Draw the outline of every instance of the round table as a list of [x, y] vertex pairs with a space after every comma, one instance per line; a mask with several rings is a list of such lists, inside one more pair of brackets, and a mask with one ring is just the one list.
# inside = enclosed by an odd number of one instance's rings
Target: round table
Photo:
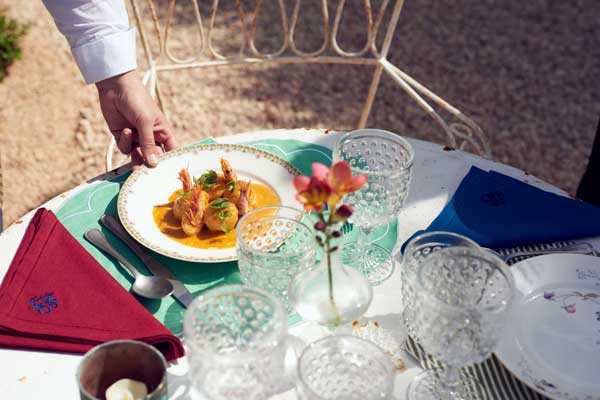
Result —
[[[563, 194], [560, 190], [520, 170], [466, 153], [446, 148], [432, 143], [409, 139], [415, 150], [415, 158], [411, 188], [404, 208], [399, 216], [397, 247], [418, 230], [426, 228], [441, 211], [472, 165], [485, 170], [494, 170], [552, 192]], [[56, 353], [6, 349], [0, 349], [0, 384], [3, 399], [32, 399], [37, 398], [60, 399], [78, 399], [78, 390], [75, 378], [75, 371], [82, 356]], [[397, 269], [394, 274], [382, 284], [374, 288], [374, 300], [365, 316], [379, 322], [383, 327], [400, 331], [401, 327], [400, 318], [401, 307], [399, 294], [400, 276]], [[269, 130], [216, 138], [217, 143], [240, 143], [269, 138], [300, 140], [331, 148], [341, 133], [327, 130], [296, 129], [292, 130]], [[29, 222], [36, 210], [32, 210], [0, 234], [0, 278], [4, 277]], [[184, 358], [170, 365], [168, 372], [169, 400], [190, 398], [187, 376], [188, 366]], [[128, 167], [121, 168], [95, 178], [56, 197], [42, 206], [54, 211], [71, 196], [103, 180], [128, 171]], [[406, 355], [408, 370], [397, 374], [395, 392], [398, 399], [404, 398], [407, 385], [421, 369]], [[321, 335], [321, 330], [305, 322], [290, 328], [290, 332], [309, 342]], [[296, 396], [291, 391], [277, 397], [281, 399], [292, 399]]]

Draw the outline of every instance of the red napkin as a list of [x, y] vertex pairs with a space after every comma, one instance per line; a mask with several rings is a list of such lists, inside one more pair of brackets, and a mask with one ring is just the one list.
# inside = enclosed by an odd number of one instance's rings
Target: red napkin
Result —
[[0, 286], [0, 346], [18, 348], [84, 353], [96, 345], [107, 341], [119, 339], [135, 339], [153, 345], [161, 351], [168, 361], [184, 356], [183, 344], [111, 276], [71, 235], [50, 210], [39, 209], [31, 221], [9, 269]]

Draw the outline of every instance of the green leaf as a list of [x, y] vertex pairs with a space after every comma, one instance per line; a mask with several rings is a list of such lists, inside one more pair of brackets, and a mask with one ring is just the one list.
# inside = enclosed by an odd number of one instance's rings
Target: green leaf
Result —
[[199, 178], [202, 183], [203, 181], [203, 189], [206, 190], [210, 188], [216, 184], [217, 180], [217, 173], [213, 170], [209, 170], [203, 174]]
[[233, 193], [236, 188], [237, 184], [237, 182], [235, 181], [229, 181], [226, 186], [228, 191], [231, 193]]
[[224, 222], [225, 219], [230, 216], [230, 214], [229, 210], [220, 210], [217, 214], [217, 216], [221, 222]]
[[222, 227], [221, 229], [224, 233], [228, 233], [232, 230], [226, 227]]
[[221, 209], [226, 208], [229, 204], [230, 203], [227, 199], [223, 198], [219, 198], [215, 200], [210, 204], [211, 209], [212, 208], [217, 209]]

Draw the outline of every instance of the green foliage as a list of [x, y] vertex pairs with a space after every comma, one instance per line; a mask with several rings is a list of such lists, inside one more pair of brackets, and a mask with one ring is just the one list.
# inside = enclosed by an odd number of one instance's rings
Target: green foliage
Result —
[[194, 185], [200, 184], [201, 182], [203, 186], [203, 190], [207, 190], [214, 186], [216, 184], [217, 180], [218, 177], [216, 172], [212, 170], [208, 170], [207, 172], [203, 174], [198, 178], [193, 178]]
[[8, 67], [16, 60], [20, 59], [22, 55], [20, 46], [21, 38], [26, 34], [26, 27], [21, 25], [14, 20], [10, 19], [4, 15], [0, 15], [0, 82], [5, 78], [8, 72]]
[[229, 205], [229, 201], [227, 199], [223, 198], [219, 198], [215, 200], [210, 204], [211, 209], [212, 208], [217, 209], [221, 209], [225, 208]]

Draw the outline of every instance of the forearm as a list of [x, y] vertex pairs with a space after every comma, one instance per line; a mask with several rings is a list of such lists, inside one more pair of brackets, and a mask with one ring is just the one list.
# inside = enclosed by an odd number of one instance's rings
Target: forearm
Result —
[[124, 0], [43, 0], [46, 7], [54, 19], [58, 28], [65, 36], [71, 47], [72, 52], [86, 83], [92, 83], [136, 69], [135, 30], [130, 28]]

